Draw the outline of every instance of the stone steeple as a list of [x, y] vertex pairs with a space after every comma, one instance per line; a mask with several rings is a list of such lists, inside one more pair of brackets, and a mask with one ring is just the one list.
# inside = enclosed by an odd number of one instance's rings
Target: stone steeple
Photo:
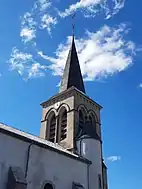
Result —
[[75, 43], [74, 36], [73, 36], [71, 48], [69, 52], [65, 67], [62, 79], [60, 88], [60, 92], [62, 92], [72, 87], [74, 87], [78, 89], [80, 91], [84, 93], [85, 93], [85, 89], [82, 76], [80, 67], [77, 53]]
[[69, 52], [64, 71], [60, 88], [60, 92], [46, 101], [41, 104], [43, 108], [42, 119], [41, 131], [40, 135], [42, 139], [43, 138], [52, 142], [60, 144], [64, 148], [75, 152], [77, 147], [76, 145], [78, 140], [83, 136], [87, 136], [101, 142], [100, 114], [101, 106], [87, 96], [86, 94], [80, 67], [77, 53], [75, 43], [74, 34], [72, 40], [71, 48]]

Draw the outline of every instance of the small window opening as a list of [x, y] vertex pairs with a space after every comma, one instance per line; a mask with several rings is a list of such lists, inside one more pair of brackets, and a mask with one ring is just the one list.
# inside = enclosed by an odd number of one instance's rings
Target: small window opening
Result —
[[82, 111], [80, 109], [79, 112], [79, 124], [77, 130], [76, 136], [79, 137], [81, 137], [83, 131], [84, 123], [85, 122], [84, 119], [84, 115]]
[[79, 126], [82, 130], [84, 123], [84, 117], [82, 111], [79, 111]]
[[55, 138], [55, 134], [56, 124], [56, 119], [55, 114], [54, 114], [51, 119], [50, 124], [50, 132], [49, 141], [54, 142]]
[[89, 117], [89, 123], [91, 127], [92, 127], [95, 132], [96, 132], [96, 123], [94, 115], [90, 114], [92, 115], [89, 115], [88, 119]]
[[62, 115], [61, 122], [61, 141], [65, 139], [67, 136], [67, 112], [66, 109]]
[[44, 189], [53, 189], [53, 188], [52, 184], [48, 183], [46, 185], [45, 183]]
[[102, 185], [101, 176], [99, 173], [98, 178], [98, 183], [99, 189], [102, 189]]
[[93, 125], [93, 121], [92, 116], [89, 116], [89, 121], [91, 125]]

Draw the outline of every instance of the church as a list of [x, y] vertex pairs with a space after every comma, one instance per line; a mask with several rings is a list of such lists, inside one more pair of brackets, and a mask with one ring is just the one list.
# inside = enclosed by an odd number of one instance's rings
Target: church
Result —
[[42, 112], [40, 135], [39, 137], [32, 135], [6, 125], [0, 123], [0, 189], [108, 189], [107, 176], [107, 168], [103, 160], [102, 140], [101, 133], [101, 121], [100, 112], [103, 107], [87, 96], [84, 85], [75, 44], [74, 35], [67, 59], [59, 91], [59, 93], [42, 103], [41, 102]]

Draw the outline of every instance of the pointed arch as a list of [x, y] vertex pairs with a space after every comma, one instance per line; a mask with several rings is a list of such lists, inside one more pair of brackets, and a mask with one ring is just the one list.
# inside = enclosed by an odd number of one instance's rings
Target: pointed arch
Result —
[[96, 124], [96, 117], [94, 113], [93, 112], [89, 112], [88, 114], [88, 118], [90, 122], [90, 123], [95, 124]]
[[87, 119], [89, 120], [87, 120], [89, 124], [93, 129], [96, 133], [96, 122], [94, 114], [91, 112], [88, 114], [88, 118]]
[[78, 108], [79, 118], [79, 123], [83, 122], [84, 124], [87, 118], [87, 109], [84, 105], [80, 105]]
[[79, 113], [80, 109], [85, 117], [86, 115], [87, 117], [87, 112], [88, 112], [87, 108], [82, 104], [80, 105], [79, 105], [77, 109]]
[[98, 118], [96, 114], [93, 110], [90, 110], [88, 113], [88, 118], [90, 122], [90, 125], [92, 125], [94, 130], [99, 137], [100, 137], [101, 133], [100, 135], [100, 127]]
[[95, 118], [93, 114], [89, 114], [91, 115], [88, 115], [88, 118], [91, 125], [95, 125], [96, 121], [95, 122]]
[[83, 105], [79, 105], [78, 110], [77, 108], [78, 112], [78, 122], [76, 130], [76, 135], [77, 139], [79, 136], [80, 138], [83, 133], [84, 133], [84, 129], [87, 116], [87, 108]]
[[96, 114], [93, 110], [89, 110], [88, 112], [88, 116], [90, 116], [94, 117], [96, 123], [100, 123], [99, 122], [98, 118]]

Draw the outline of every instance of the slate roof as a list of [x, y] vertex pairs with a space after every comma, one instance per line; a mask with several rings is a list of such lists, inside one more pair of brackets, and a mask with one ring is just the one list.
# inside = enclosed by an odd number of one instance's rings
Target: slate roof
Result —
[[74, 36], [73, 36], [71, 48], [69, 52], [65, 67], [62, 79], [60, 88], [60, 92], [62, 92], [72, 87], [72, 86], [76, 87], [76, 88], [84, 93], [85, 93], [85, 89], [82, 76], [80, 67], [77, 53], [75, 43]]

